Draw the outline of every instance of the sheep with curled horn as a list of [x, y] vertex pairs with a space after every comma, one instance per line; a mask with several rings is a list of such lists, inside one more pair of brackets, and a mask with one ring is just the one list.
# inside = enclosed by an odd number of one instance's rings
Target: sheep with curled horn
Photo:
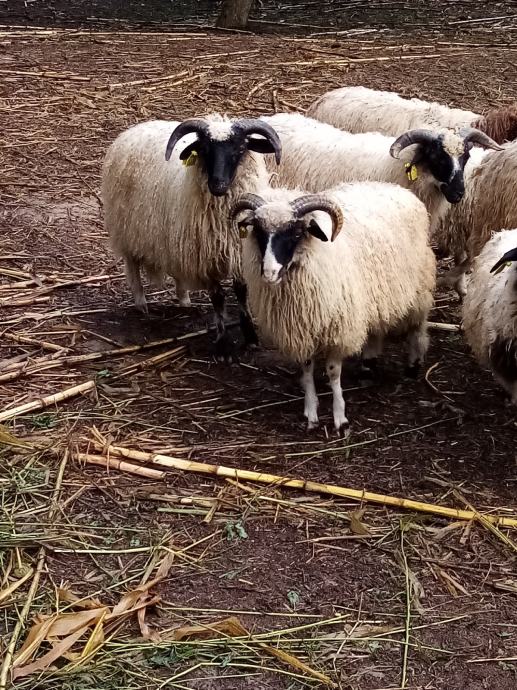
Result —
[[[458, 266], [450, 272], [450, 281], [462, 286], [462, 293], [466, 292], [465, 272], [469, 270], [473, 261], [493, 235], [504, 228], [517, 227], [517, 140], [503, 146], [498, 152], [473, 149], [465, 169], [466, 193], [461, 203], [451, 208], [435, 232], [435, 238], [442, 251], [457, 257]], [[449, 280], [446, 274], [444, 282]]]
[[389, 182], [408, 188], [425, 204], [430, 216], [430, 231], [431, 239], [451, 205], [459, 203], [465, 193], [464, 169], [474, 145], [500, 149], [487, 135], [473, 128], [464, 128], [457, 132], [417, 129], [401, 134], [397, 139], [377, 133], [351, 134], [298, 114], [279, 114], [262, 119], [274, 127], [281, 139], [283, 153], [281, 165], [277, 169], [279, 183], [291, 188], [297, 186], [315, 193], [343, 181], [370, 180]]
[[435, 102], [430, 102], [414, 98], [406, 99], [394, 92], [381, 91], [357, 86], [334, 89], [323, 94], [308, 108], [307, 115], [316, 119], [352, 133], [379, 132], [389, 136], [397, 136], [408, 130], [415, 128], [445, 128], [474, 127], [484, 132], [492, 139], [500, 144], [517, 138], [517, 104], [490, 109], [483, 115], [470, 111], [451, 107]]
[[123, 132], [109, 148], [103, 167], [102, 188], [106, 226], [114, 251], [124, 259], [126, 276], [137, 307], [148, 312], [140, 274], [141, 267], [157, 283], [167, 274], [175, 279], [177, 295], [182, 306], [190, 305], [188, 290], [208, 290], [215, 312], [217, 334], [216, 351], [218, 358], [231, 359], [231, 344], [225, 327], [224, 314], [225, 295], [220, 282], [232, 277], [240, 309], [241, 327], [247, 344], [256, 343], [256, 334], [247, 308], [246, 287], [242, 280], [240, 239], [237, 231], [228, 226], [229, 210], [237, 197], [246, 191], [259, 189], [268, 184], [269, 176], [261, 154], [273, 153], [280, 162], [281, 144], [271, 125], [256, 119], [231, 119], [215, 114], [182, 122], [154, 121], [139, 124]]
[[348, 423], [341, 386], [342, 359], [359, 354], [371, 359], [381, 353], [384, 338], [396, 334], [406, 335], [409, 347], [409, 367], [413, 375], [426, 354], [428, 343], [426, 324], [428, 312], [432, 306], [436, 267], [434, 255], [428, 243], [429, 220], [425, 207], [412, 193], [396, 185], [370, 182], [338, 185], [322, 193], [299, 196], [301, 192], [285, 189], [269, 189], [260, 195], [246, 194], [237, 201], [232, 215], [247, 235], [243, 248], [243, 274], [247, 285], [251, 311], [265, 340], [303, 368], [302, 383], [305, 393], [305, 412], [309, 430], [318, 424], [318, 402], [313, 375], [316, 356], [324, 356], [333, 396], [334, 427], [339, 431]]
[[515, 307], [517, 296], [517, 229], [501, 231], [492, 237], [475, 260], [467, 294], [463, 306], [463, 326], [466, 338], [475, 356], [481, 365], [490, 369], [498, 383], [510, 394], [513, 404], [517, 405], [517, 313]]

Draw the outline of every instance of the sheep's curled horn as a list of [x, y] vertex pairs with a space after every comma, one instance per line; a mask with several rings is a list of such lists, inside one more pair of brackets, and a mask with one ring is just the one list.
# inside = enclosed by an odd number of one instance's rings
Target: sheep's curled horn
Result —
[[322, 211], [328, 214], [332, 220], [332, 228], [331, 241], [334, 241], [342, 228], [343, 222], [343, 214], [340, 207], [333, 201], [324, 195], [320, 194], [311, 194], [299, 198], [291, 203], [295, 217], [300, 218], [309, 213], [315, 211]]
[[413, 129], [399, 136], [393, 143], [390, 148], [390, 155], [394, 158], [398, 158], [401, 151], [407, 147], [414, 144], [423, 144], [430, 143], [438, 138], [439, 135], [429, 130], [423, 129]]
[[280, 139], [276, 131], [267, 123], [259, 119], [253, 118], [249, 118], [247, 119], [241, 119], [234, 124], [234, 128], [241, 131], [244, 136], [255, 134], [261, 135], [269, 141], [274, 148], [276, 164], [280, 165], [282, 147]]
[[485, 133], [473, 127], [466, 127], [460, 129], [458, 133], [463, 139], [465, 143], [470, 142], [486, 148], [497, 150], [502, 150], [504, 149]]
[[[401, 151], [412, 144], [421, 144], [430, 143], [439, 138], [440, 135], [429, 130], [423, 129], [413, 129], [399, 136], [393, 143], [390, 148], [390, 155], [395, 158], [398, 158]], [[483, 132], [475, 128], [469, 127], [459, 129], [458, 135], [467, 143], [477, 144], [483, 147], [498, 150], [503, 149], [496, 142]]]
[[165, 157], [167, 161], [169, 160], [173, 150], [180, 139], [186, 135], [191, 133], [195, 133], [203, 135], [208, 135], [208, 125], [205, 120], [192, 118], [184, 121], [177, 126], [172, 133], [169, 139], [166, 150]]

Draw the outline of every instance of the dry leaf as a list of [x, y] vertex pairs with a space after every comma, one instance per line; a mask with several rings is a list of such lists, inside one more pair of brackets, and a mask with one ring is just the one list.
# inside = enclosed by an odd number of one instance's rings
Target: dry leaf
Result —
[[90, 610], [80, 611], [72, 613], [58, 614], [53, 621], [48, 633], [48, 637], [62, 637], [70, 634], [81, 628], [88, 627], [98, 622], [110, 609], [105, 606], [100, 608]]
[[161, 641], [161, 637], [158, 631], [152, 630], [146, 622], [145, 623], [146, 608], [141, 608], [137, 613], [137, 617], [141, 633], [143, 638], [151, 641], [156, 643]]
[[52, 619], [38, 620], [31, 628], [24, 643], [13, 661], [13, 668], [26, 662], [39, 647], [42, 642], [46, 639], [47, 633], [52, 624]]
[[91, 598], [84, 599], [77, 596], [70, 590], [66, 588], [58, 588], [57, 593], [59, 602], [74, 604], [74, 607], [85, 609], [94, 609], [103, 607], [102, 603], [99, 599]]
[[232, 616], [208, 625], [202, 625], [184, 626], [178, 629], [173, 632], [173, 640], [180, 641], [188, 638], [205, 639], [211, 639], [223, 636], [237, 637], [250, 635], [244, 627], [243, 627], [238, 618]]
[[81, 654], [80, 653], [80, 658], [84, 658], [88, 656], [104, 643], [105, 638], [104, 633], [103, 624], [106, 614], [103, 614], [97, 623]]
[[155, 581], [162, 580], [168, 577], [169, 573], [174, 561], [175, 557], [175, 552], [167, 552], [160, 564], [157, 570], [156, 575]]
[[362, 509], [350, 513], [350, 529], [353, 534], [366, 536], [371, 534], [370, 530], [361, 522], [361, 520], [366, 510]]
[[33, 572], [32, 567], [25, 575], [8, 586], [0, 591], [0, 602], [7, 598], [19, 587], [28, 579], [32, 576]]
[[32, 445], [26, 442], [22, 441], [10, 433], [4, 425], [0, 425], [0, 444], [22, 447], [23, 448], [32, 448]]
[[85, 626], [76, 631], [53, 646], [51, 650], [35, 661], [25, 666], [14, 667], [12, 673], [13, 680], [24, 677], [36, 672], [48, 669], [52, 663], [58, 659], [72, 647], [77, 642], [87, 629]]

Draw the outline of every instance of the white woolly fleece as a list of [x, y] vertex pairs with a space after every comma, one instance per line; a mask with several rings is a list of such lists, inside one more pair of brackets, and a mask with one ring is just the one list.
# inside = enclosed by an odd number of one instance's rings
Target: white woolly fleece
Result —
[[352, 133], [379, 132], [389, 136], [397, 136], [409, 130], [417, 128], [445, 128], [452, 129], [471, 125], [480, 116], [474, 112], [453, 108], [434, 102], [428, 102], [416, 98], [406, 99], [393, 92], [379, 91], [362, 87], [344, 87], [325, 93], [312, 104], [307, 111], [307, 115]]
[[[335, 354], [338, 359], [360, 353], [370, 334], [385, 334], [398, 330], [403, 332], [424, 322], [432, 305], [436, 266], [434, 255], [428, 243], [429, 218], [424, 206], [413, 194], [396, 185], [367, 182], [339, 186], [325, 193], [340, 206], [344, 216], [343, 229], [334, 242], [324, 242], [309, 235], [301, 240], [293, 258], [293, 267], [279, 284], [265, 283], [261, 275], [262, 257], [252, 232], [245, 241], [243, 248], [243, 273], [247, 284], [251, 310], [264, 337], [289, 358], [301, 363], [318, 354]], [[277, 210], [279, 200], [291, 201], [300, 196], [300, 191], [277, 189], [257, 192]], [[260, 209], [263, 218], [269, 217], [267, 206]]]

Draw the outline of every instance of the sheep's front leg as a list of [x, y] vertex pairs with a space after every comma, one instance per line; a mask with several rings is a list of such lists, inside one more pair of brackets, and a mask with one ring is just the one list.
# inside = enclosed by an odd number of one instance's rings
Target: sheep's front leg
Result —
[[238, 280], [234, 280], [233, 287], [239, 306], [240, 314], [239, 312], [240, 325], [241, 331], [243, 335], [245, 344], [247, 346], [253, 347], [258, 345], [258, 337], [249, 311], [247, 299], [247, 288], [246, 284]]
[[233, 345], [229, 337], [225, 324], [225, 297], [223, 288], [218, 285], [210, 291], [210, 297], [215, 313], [216, 340], [214, 346], [216, 358], [220, 361], [233, 362]]
[[326, 369], [333, 395], [333, 411], [334, 425], [337, 431], [341, 432], [349, 423], [345, 415], [345, 403], [342, 392], [341, 381], [342, 359], [334, 355], [327, 357]]
[[303, 371], [301, 381], [305, 393], [304, 414], [308, 421], [308, 430], [315, 429], [318, 425], [318, 416], [317, 412], [318, 406], [318, 400], [314, 380], [314, 359], [310, 359], [305, 362], [302, 369]]
[[181, 307], [191, 307], [191, 302], [190, 297], [188, 289], [186, 289], [180, 281], [176, 281], [176, 295], [178, 300]]
[[143, 313], [147, 315], [148, 313], [148, 308], [141, 280], [140, 266], [140, 262], [132, 257], [126, 255], [125, 260], [125, 274], [128, 285], [130, 288], [133, 296], [135, 307]]

